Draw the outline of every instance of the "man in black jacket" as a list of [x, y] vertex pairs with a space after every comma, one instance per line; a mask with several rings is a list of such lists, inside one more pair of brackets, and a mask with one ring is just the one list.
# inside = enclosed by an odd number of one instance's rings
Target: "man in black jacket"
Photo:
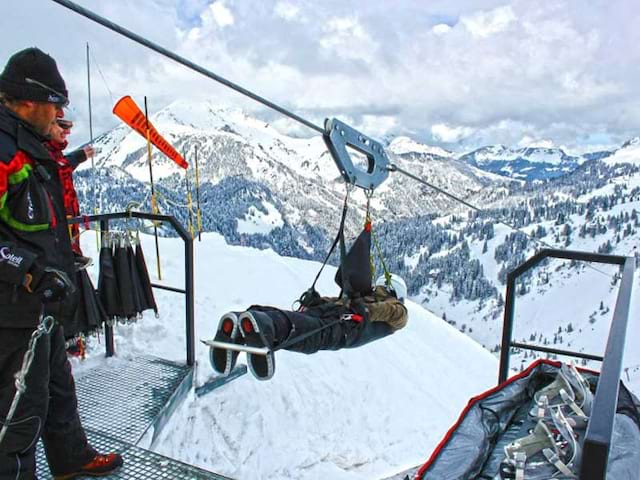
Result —
[[35, 345], [33, 361], [25, 381], [26, 386], [13, 416], [6, 421], [16, 391], [14, 374], [20, 370], [32, 333], [42, 318], [49, 315], [60, 320], [64, 312], [73, 311], [75, 289], [71, 279], [75, 277], [73, 258], [57, 166], [42, 143], [56, 119], [62, 115], [62, 108], [68, 103], [66, 86], [53, 59], [36, 48], [30, 48], [12, 55], [0, 77], [0, 223], [0, 425], [6, 428], [0, 444], [0, 479], [35, 479], [35, 447], [38, 439], [42, 437], [48, 462], [55, 479], [69, 479], [84, 474], [105, 474], [122, 465], [122, 458], [117, 454], [100, 455], [89, 445], [78, 415], [76, 393], [70, 365], [66, 357], [62, 328], [57, 321], [49, 334], [41, 337]]

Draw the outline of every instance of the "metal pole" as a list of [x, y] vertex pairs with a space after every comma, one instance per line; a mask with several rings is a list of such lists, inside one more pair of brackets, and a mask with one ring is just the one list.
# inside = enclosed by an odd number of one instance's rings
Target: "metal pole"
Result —
[[[188, 167], [185, 171], [186, 195], [187, 202], [188, 216], [188, 223], [189, 231], [193, 240], [195, 236], [193, 216], [193, 209], [191, 192], [189, 180], [189, 172]], [[183, 156], [186, 160], [186, 149], [183, 153]]]
[[603, 362], [593, 403], [592, 411], [586, 434], [579, 478], [583, 480], [598, 480], [605, 479], [613, 433], [614, 420], [618, 404], [619, 390], [625, 342], [629, 318], [630, 307], [634, 276], [634, 258], [628, 257], [625, 262], [604, 356]]
[[[148, 118], [147, 97], [144, 97], [145, 112], [146, 130], [147, 148], [150, 177], [151, 191], [151, 213], [158, 214], [152, 167], [152, 150], [150, 138], [149, 122]], [[158, 279], [162, 281], [159, 247], [158, 233], [156, 224], [154, 221], [154, 232], [156, 252], [156, 256]]]
[[193, 238], [185, 237], [185, 285], [186, 293], [185, 298], [186, 320], [186, 338], [187, 360], [187, 365], [192, 366], [195, 364], [195, 322], [194, 318], [195, 314], [194, 299], [194, 273], [193, 269], [194, 263]]
[[[87, 81], [88, 95], [89, 131], [90, 129], [90, 144], [93, 145], [94, 137], [93, 138], [92, 117], [91, 85], [90, 70], [90, 56], [89, 45], [87, 41], [86, 46]], [[98, 214], [97, 199], [97, 183], [95, 165], [95, 155], [91, 157], [91, 164], [93, 180], [93, 213]], [[96, 230], [96, 247], [99, 252], [100, 249], [100, 233]]]
[[200, 180], [199, 176], [198, 153], [198, 146], [196, 143], [195, 147], [195, 151], [196, 183], [196, 191], [197, 213], [197, 220], [198, 240], [201, 241], [202, 226], [202, 222], [200, 202]]
[[[86, 47], [86, 52], [87, 74], [88, 96], [89, 127], [90, 133], [90, 142], [93, 143], [92, 117], [91, 89], [90, 68], [90, 64], [89, 45], [87, 42]], [[92, 156], [91, 163], [93, 169], [95, 166], [95, 162]], [[95, 203], [95, 182], [94, 184], [94, 205]]]
[[515, 282], [517, 277], [511, 272], [508, 276], [505, 297], [505, 303], [503, 331], [500, 356], [500, 367], [498, 383], [502, 383], [507, 379], [509, 372], [510, 352], [513, 327], [513, 320], [515, 308]]

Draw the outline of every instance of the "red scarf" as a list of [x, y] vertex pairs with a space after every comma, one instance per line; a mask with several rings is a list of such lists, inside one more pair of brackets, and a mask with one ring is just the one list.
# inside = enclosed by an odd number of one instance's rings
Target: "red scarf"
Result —
[[[73, 182], [73, 168], [65, 157], [63, 153], [67, 146], [68, 142], [56, 142], [50, 139], [45, 145], [58, 166], [58, 174], [62, 186], [65, 211], [67, 218], [76, 217], [80, 215], [80, 211], [78, 197]], [[69, 227], [73, 251], [81, 255], [79, 240], [79, 224], [74, 224]]]

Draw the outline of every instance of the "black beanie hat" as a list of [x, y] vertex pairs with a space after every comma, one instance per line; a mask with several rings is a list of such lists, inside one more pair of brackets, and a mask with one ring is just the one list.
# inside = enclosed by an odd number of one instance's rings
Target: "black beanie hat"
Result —
[[11, 98], [18, 100], [28, 100], [60, 104], [68, 103], [68, 94], [65, 83], [58, 70], [55, 60], [37, 48], [27, 48], [16, 53], [9, 59], [0, 77], [0, 92]]

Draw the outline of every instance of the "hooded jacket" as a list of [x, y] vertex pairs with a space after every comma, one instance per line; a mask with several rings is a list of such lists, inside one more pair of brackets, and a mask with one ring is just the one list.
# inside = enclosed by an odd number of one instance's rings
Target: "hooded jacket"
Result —
[[[408, 313], [406, 308], [403, 303], [392, 294], [383, 286], [376, 286], [370, 293], [359, 298], [357, 302], [352, 302], [352, 309], [358, 310], [359, 304], [363, 307], [371, 322], [383, 322], [388, 324], [394, 332], [406, 326], [408, 319]], [[343, 299], [334, 297], [324, 297], [325, 303], [332, 304], [344, 305]]]
[[[57, 166], [43, 144], [43, 138], [5, 106], [0, 105], [0, 328], [31, 328], [38, 325], [41, 303], [37, 296], [28, 292], [22, 285], [25, 275], [37, 265], [40, 269], [50, 267], [64, 271], [71, 278], [75, 278], [72, 253], [65, 213], [62, 188], [59, 180]], [[46, 311], [56, 317], [62, 314], [60, 302], [47, 305]], [[65, 306], [76, 301], [72, 295], [65, 302]]]

